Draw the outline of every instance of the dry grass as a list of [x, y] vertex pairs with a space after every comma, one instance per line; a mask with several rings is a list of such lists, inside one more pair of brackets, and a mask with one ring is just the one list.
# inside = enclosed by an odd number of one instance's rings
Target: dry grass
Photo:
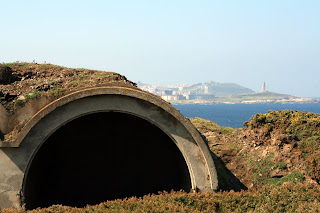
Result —
[[[259, 189], [237, 192], [200, 193], [173, 192], [169, 193], [164, 192], [159, 195], [148, 195], [141, 198], [132, 198], [121, 200], [109, 201], [93, 206], [88, 206], [84, 208], [74, 208], [65, 206], [55, 205], [48, 208], [33, 210], [29, 212], [39, 213], [50, 212], [54, 213], [59, 212], [319, 212], [320, 206], [320, 188], [318, 185], [288, 184], [284, 184], [278, 187], [266, 186]], [[23, 209], [18, 210], [10, 209], [2, 209], [0, 212], [7, 213], [27, 212]]]

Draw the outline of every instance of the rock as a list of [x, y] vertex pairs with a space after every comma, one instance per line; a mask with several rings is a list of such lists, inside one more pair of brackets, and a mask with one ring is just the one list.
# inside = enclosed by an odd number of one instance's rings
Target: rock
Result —
[[18, 96], [17, 100], [23, 101], [26, 100], [25, 96], [23, 95], [19, 95], [21, 96]]
[[279, 178], [283, 177], [287, 175], [287, 172], [279, 169], [278, 168], [270, 172], [270, 177], [273, 178]]
[[4, 97], [5, 102], [6, 101], [10, 101], [14, 100], [17, 96], [18, 95], [7, 93], [6, 93]]
[[12, 75], [12, 71], [10, 67], [4, 66], [0, 66], [0, 84], [9, 84], [13, 82], [14, 82], [14, 76]]
[[222, 143], [218, 141], [217, 141], [215, 136], [211, 136], [207, 137], [207, 139], [210, 144], [210, 145], [214, 146], [215, 145], [219, 145]]
[[283, 149], [282, 150], [284, 154], [287, 154], [291, 152], [292, 150], [296, 145], [296, 143], [291, 143], [293, 144], [285, 144], [283, 145]]
[[48, 84], [44, 84], [37, 86], [35, 89], [39, 91], [46, 91], [50, 90], [51, 86]]

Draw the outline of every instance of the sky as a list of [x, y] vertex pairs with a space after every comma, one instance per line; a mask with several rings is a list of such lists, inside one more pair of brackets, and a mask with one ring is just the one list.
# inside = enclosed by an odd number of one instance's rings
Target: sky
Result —
[[0, 18], [0, 62], [30, 62], [34, 60], [38, 63], [45, 62], [72, 68], [85, 68], [116, 72], [126, 76], [130, 80], [157, 85], [180, 84], [186, 83], [191, 84], [210, 81], [225, 83], [236, 83], [259, 92], [264, 81], [268, 91], [294, 95], [302, 97], [320, 97], [320, 0], [314, 0], [192, 0], [72, 0], [32, 1], [0, 0], [1, 9]]

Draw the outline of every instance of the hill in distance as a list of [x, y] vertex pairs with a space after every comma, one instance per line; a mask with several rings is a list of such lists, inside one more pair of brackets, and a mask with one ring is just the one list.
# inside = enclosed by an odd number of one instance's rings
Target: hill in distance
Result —
[[234, 83], [221, 83], [210, 81], [208, 82], [195, 84], [189, 87], [183, 89], [186, 90], [190, 90], [195, 91], [200, 94], [201, 93], [203, 92], [204, 88], [204, 87], [208, 87], [208, 93], [211, 94], [215, 95], [217, 97], [225, 97], [237, 94], [251, 94], [256, 92], [250, 89], [239, 85]]
[[256, 92], [252, 90], [234, 83], [220, 83], [211, 81], [203, 83], [199, 83], [191, 85], [184, 84], [182, 85], [177, 85], [159, 86], [151, 85], [138, 81], [137, 84], [138, 87], [161, 96], [164, 91], [167, 90], [175, 91], [179, 91], [179, 94], [185, 95], [190, 94], [197, 95], [201, 95], [206, 94], [213, 95], [216, 97], [225, 97], [237, 94], [251, 94]]
[[279, 102], [285, 103], [286, 102], [311, 102], [316, 101], [312, 99], [302, 98], [301, 98], [294, 96], [285, 94], [281, 94], [267, 91], [263, 92], [259, 92], [247, 94], [237, 94], [226, 97], [220, 97], [216, 98], [216, 101], [226, 102], [243, 103], [254, 103], [252, 102], [258, 103]]
[[[282, 94], [273, 92], [266, 91], [262, 92], [256, 92], [251, 89], [242, 86], [234, 83], [221, 83], [211, 81], [203, 83], [199, 83], [192, 85], [182, 84], [184, 85], [170, 85], [166, 87], [150, 85], [138, 82], [138, 86], [142, 89], [163, 97], [166, 100], [174, 104], [205, 104], [228, 103], [304, 103], [319, 102], [319, 99], [302, 98], [286, 94]], [[197, 98], [190, 99], [186, 98], [180, 98], [181, 96], [188, 97], [188, 95], [192, 95]], [[166, 98], [172, 96], [180, 95], [179, 98]]]

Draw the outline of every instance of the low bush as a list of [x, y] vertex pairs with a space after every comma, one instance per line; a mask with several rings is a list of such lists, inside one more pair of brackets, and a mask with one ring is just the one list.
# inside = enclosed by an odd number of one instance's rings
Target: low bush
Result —
[[[148, 195], [141, 198], [130, 198], [122, 200], [109, 201], [93, 206], [89, 206], [82, 208], [75, 208], [57, 205], [42, 209], [37, 209], [30, 212], [36, 213], [49, 212], [53, 213], [58, 212], [211, 212], [298, 212], [319, 212], [320, 206], [320, 187], [315, 185], [293, 184], [284, 184], [280, 186], [265, 186], [258, 189], [238, 192], [199, 193], [172, 192], [170, 193], [164, 192], [159, 195]], [[7, 213], [25, 212], [24, 209], [17, 210], [11, 209], [2, 209], [0, 212]]]
[[297, 111], [293, 110], [282, 110], [280, 111], [270, 111], [265, 114], [257, 114], [250, 119], [252, 120], [243, 124], [251, 129], [263, 127], [267, 127], [269, 131], [280, 131], [280, 133], [289, 135], [293, 137], [297, 138], [299, 148], [303, 154], [303, 157], [309, 169], [309, 175], [320, 184], [320, 115], [316, 113], [304, 112]]

